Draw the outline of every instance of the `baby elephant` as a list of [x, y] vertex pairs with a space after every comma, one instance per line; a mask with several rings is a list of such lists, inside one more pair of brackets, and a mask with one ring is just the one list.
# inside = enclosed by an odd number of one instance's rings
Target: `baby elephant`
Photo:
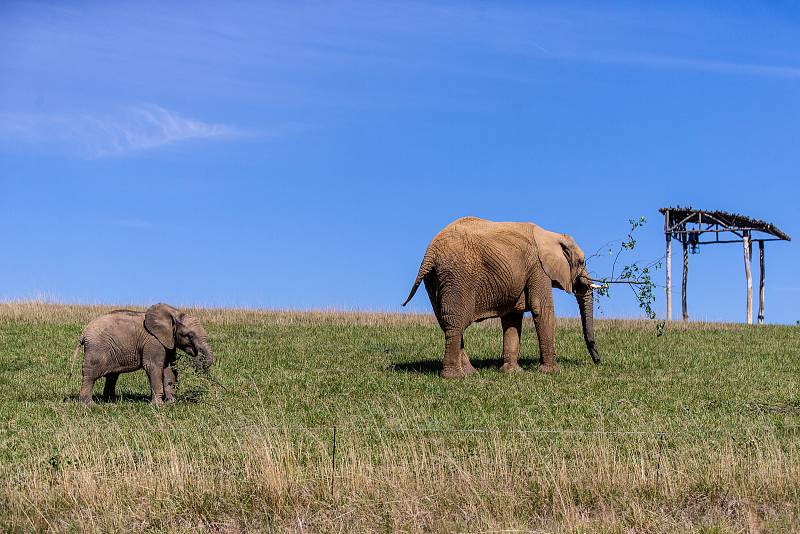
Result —
[[153, 404], [161, 404], [165, 398], [169, 403], [175, 400], [176, 371], [169, 365], [175, 361], [177, 347], [194, 358], [194, 364], [199, 369], [205, 369], [213, 363], [213, 354], [207, 340], [207, 334], [198, 320], [167, 304], [159, 303], [142, 312], [127, 310], [116, 310], [94, 319], [86, 326], [74, 351], [72, 361], [73, 369], [81, 345], [85, 346], [82, 370], [82, 383], [79, 397], [81, 402], [91, 405], [93, 385], [98, 378], [105, 377], [104, 397], [109, 400], [115, 400], [115, 386], [119, 374], [144, 368], [149, 378]]

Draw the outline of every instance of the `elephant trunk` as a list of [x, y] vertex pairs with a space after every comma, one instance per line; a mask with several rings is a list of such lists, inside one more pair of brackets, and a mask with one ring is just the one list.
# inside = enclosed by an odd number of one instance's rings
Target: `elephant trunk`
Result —
[[213, 352], [207, 342], [202, 343], [198, 344], [197, 351], [194, 362], [196, 369], [206, 369], [212, 365], [214, 360]]
[[590, 284], [587, 279], [585, 283], [580, 283], [576, 289], [575, 294], [579, 306], [582, 326], [583, 334], [587, 348], [592, 359], [595, 364], [599, 364], [601, 359], [595, 345], [595, 340], [593, 318], [593, 292]]

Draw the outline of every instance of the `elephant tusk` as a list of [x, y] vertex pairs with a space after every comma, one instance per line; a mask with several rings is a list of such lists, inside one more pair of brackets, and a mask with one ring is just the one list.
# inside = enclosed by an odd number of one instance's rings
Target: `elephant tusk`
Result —
[[590, 286], [593, 289], [600, 289], [606, 287], [605, 285], [601, 284], [599, 284], [591, 283]]

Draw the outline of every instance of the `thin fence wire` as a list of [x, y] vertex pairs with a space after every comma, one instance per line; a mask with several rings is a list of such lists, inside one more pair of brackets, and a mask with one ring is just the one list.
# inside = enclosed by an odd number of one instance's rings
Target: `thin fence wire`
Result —
[[[734, 433], [742, 435], [757, 434], [780, 431], [781, 429], [774, 427], [748, 428], [744, 431], [740, 429], [714, 428], [703, 428], [655, 431], [639, 430], [598, 430], [576, 429], [536, 429], [489, 427], [465, 428], [439, 427], [390, 427], [357, 425], [343, 425], [337, 424], [314, 426], [263, 426], [256, 424], [233, 426], [194, 427], [160, 426], [148, 426], [146, 430], [168, 433], [196, 433], [222, 431], [229, 434], [253, 431], [266, 433], [319, 432], [334, 432], [363, 435], [373, 433], [420, 434], [525, 434], [552, 435], [592, 435], [625, 436], [649, 436], [657, 438], [670, 436], [689, 435], [727, 434]], [[41, 433], [42, 428], [16, 428], [8, 426], [0, 429], [0, 432], [16, 432], [21, 433], [30, 432]], [[131, 430], [142, 431], [142, 426]]]
[[[264, 426], [256, 424], [233, 426], [220, 426], [201, 428], [174, 427], [170, 425], [135, 429], [137, 431], [156, 431], [161, 434], [190, 432], [200, 439], [205, 439], [216, 431], [223, 431], [238, 441], [244, 431], [251, 431], [258, 434], [303, 432], [314, 433], [314, 437], [329, 450], [330, 468], [328, 473], [319, 473], [311, 478], [325, 480], [332, 496], [337, 490], [337, 480], [349, 480], [348, 476], [341, 474], [337, 461], [337, 443], [347, 434], [364, 436], [370, 433], [415, 434], [456, 434], [465, 435], [492, 434], [598, 436], [632, 436], [657, 440], [658, 445], [655, 449], [655, 466], [653, 471], [656, 484], [660, 483], [662, 467], [662, 458], [665, 453], [665, 441], [670, 437], [685, 435], [704, 436], [737, 432], [744, 441], [758, 441], [751, 434], [775, 432], [777, 428], [748, 429], [743, 434], [735, 429], [703, 428], [666, 431], [627, 430], [551, 429], [491, 428], [415, 427], [390, 427], [355, 425], [342, 426], [335, 423], [331, 425], [309, 426]], [[16, 429], [8, 426], [0, 429], [0, 433], [16, 430], [23, 434], [30, 432], [41, 432], [41, 429], [21, 428]], [[218, 468], [216, 473], [228, 476], [239, 476], [241, 472], [225, 468]], [[19, 483], [27, 483], [23, 470], [16, 469], [16, 475]], [[116, 435], [124, 440], [124, 429], [118, 425], [108, 425], [115, 426]], [[12, 442], [18, 435], [10, 438]], [[4, 445], [0, 441], [0, 449]]]

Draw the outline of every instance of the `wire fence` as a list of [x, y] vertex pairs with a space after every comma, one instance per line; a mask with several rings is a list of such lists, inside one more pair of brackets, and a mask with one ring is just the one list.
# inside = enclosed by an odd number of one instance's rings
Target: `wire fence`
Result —
[[[319, 445], [320, 460], [330, 468], [319, 474], [317, 478], [324, 479], [332, 494], [336, 489], [337, 479], [344, 477], [340, 472], [342, 440], [353, 436], [365, 436], [369, 434], [430, 435], [489, 435], [494, 434], [528, 436], [564, 436], [621, 437], [628, 436], [645, 440], [650, 451], [651, 472], [656, 484], [660, 483], [662, 466], [670, 438], [681, 436], [706, 437], [712, 435], [735, 437], [735, 441], [745, 445], [760, 443], [759, 434], [768, 432], [800, 435], [800, 428], [785, 428], [769, 427], [741, 429], [704, 427], [667, 430], [624, 430], [604, 429], [475, 427], [468, 428], [421, 426], [380, 426], [376, 425], [336, 424], [305, 426], [280, 426], [254, 423], [243, 425], [223, 425], [191, 427], [171, 426], [172, 421], [161, 419], [154, 425], [138, 426], [134, 428], [120, 426], [117, 421], [107, 420], [109, 427], [105, 433], [106, 438], [125, 440], [126, 432], [145, 433], [153, 432], [162, 436], [187, 434], [202, 441], [221, 444], [215, 433], [220, 432], [234, 438], [238, 442], [243, 435], [249, 432], [259, 435], [274, 433], [284, 434], [297, 433], [311, 433]], [[64, 426], [47, 428], [17, 427], [8, 424], [0, 429], [0, 450], [13, 444], [16, 439], [30, 440], [29, 434], [39, 434], [40, 445], [54, 450], [55, 445], [59, 440], [42, 440], [42, 432], [55, 431], [63, 438], [63, 431], [85, 432], [85, 428]], [[52, 453], [47, 461], [52, 463], [52, 457], [59, 463], [60, 453]], [[352, 443], [345, 450], [345, 458], [351, 453]], [[10, 436], [7, 432], [16, 432], [16, 436]], [[239, 476], [231, 470], [230, 476]], [[220, 472], [229, 472], [227, 467]]]
[[[335, 432], [365, 435], [383, 433], [408, 434], [492, 434], [549, 435], [648, 436], [652, 437], [717, 435], [732, 434], [757, 434], [781, 432], [800, 434], [800, 428], [752, 427], [746, 429], [736, 428], [690, 428], [667, 430], [625, 430], [550, 428], [531, 429], [527, 428], [492, 427], [475, 427], [471, 428], [443, 427], [379, 426], [376, 425], [334, 424], [312, 426], [298, 426], [294, 425], [272, 426], [253, 424], [231, 426], [227, 425], [191, 427], [172, 426], [170, 421], [162, 421], [162, 425], [153, 425], [131, 429], [137, 431], [150, 430], [174, 433], [222, 432], [230, 434], [247, 432], [280, 433], [306, 432], [310, 433], [321, 432]], [[21, 428], [9, 425], [0, 428], [0, 432], [43, 432], [41, 427], [33, 428], [29, 427]], [[109, 425], [119, 426], [119, 422], [108, 420]]]

